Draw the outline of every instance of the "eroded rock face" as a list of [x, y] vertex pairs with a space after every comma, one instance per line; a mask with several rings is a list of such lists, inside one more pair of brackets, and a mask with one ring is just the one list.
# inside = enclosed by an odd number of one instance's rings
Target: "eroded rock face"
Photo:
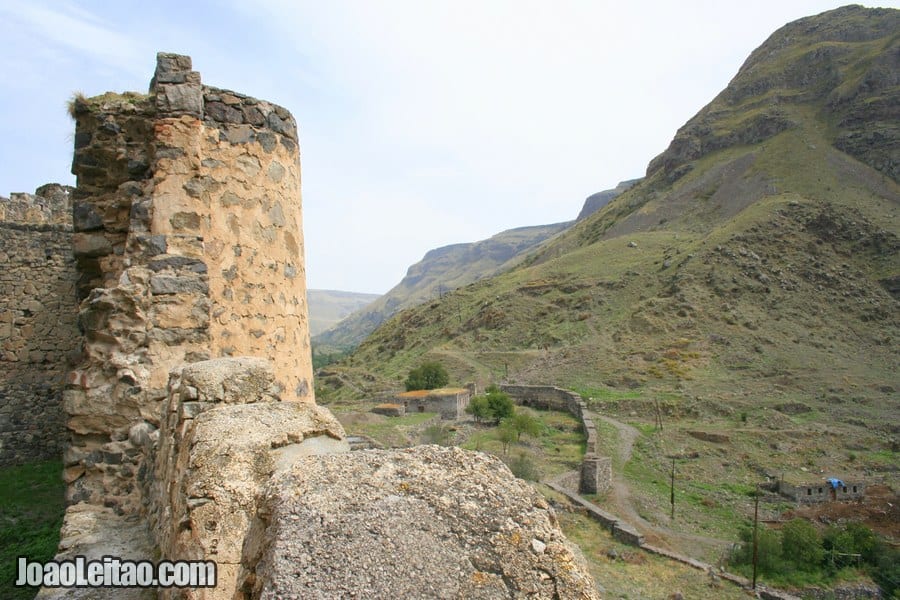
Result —
[[600, 598], [580, 552], [564, 538], [551, 508], [534, 489], [514, 477], [500, 460], [484, 454], [433, 445], [401, 450], [372, 450], [302, 459], [271, 482], [260, 510], [261, 521], [245, 545], [243, 593], [252, 598], [462, 598], [469, 599], [540, 598]]
[[900, 25], [900, 11], [854, 5], [839, 8], [789, 23], [778, 30], [748, 58], [728, 87], [679, 130], [667, 150], [652, 160], [647, 169], [648, 179], [662, 169], [667, 181], [675, 181], [691, 170], [691, 163], [715, 151], [735, 146], [760, 143], [784, 131], [798, 127], [803, 119], [796, 107], [819, 112], [833, 132], [831, 141], [836, 147], [897, 181], [900, 176], [900, 161], [897, 154], [897, 140], [900, 129], [897, 125], [898, 43], [894, 34]]

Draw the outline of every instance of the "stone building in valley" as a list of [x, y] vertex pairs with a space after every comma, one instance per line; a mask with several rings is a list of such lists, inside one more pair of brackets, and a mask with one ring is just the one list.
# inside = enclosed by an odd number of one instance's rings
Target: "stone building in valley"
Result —
[[415, 412], [430, 412], [439, 413], [444, 420], [455, 420], [464, 418], [466, 415], [465, 411], [471, 399], [471, 390], [467, 388], [440, 388], [429, 390], [419, 390], [404, 392], [397, 395], [395, 403], [404, 406], [406, 413]]

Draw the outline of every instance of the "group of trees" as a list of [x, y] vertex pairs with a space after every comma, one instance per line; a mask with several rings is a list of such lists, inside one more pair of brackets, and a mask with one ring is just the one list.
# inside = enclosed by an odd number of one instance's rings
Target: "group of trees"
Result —
[[[859, 568], [869, 573], [885, 592], [886, 597], [891, 598], [893, 593], [900, 589], [900, 550], [886, 546], [872, 530], [859, 523], [850, 523], [843, 526], [831, 525], [822, 536], [810, 521], [798, 518], [785, 523], [780, 531], [763, 527], [757, 531], [757, 568], [759, 573], [786, 582], [797, 581], [801, 582], [828, 579], [845, 567]], [[753, 528], [749, 526], [740, 531], [741, 542], [732, 553], [731, 562], [747, 573], [751, 569], [753, 554]]]
[[[486, 389], [485, 394], [471, 399], [465, 411], [473, 416], [476, 422], [486, 423], [497, 426], [497, 439], [502, 443], [504, 456], [508, 455], [510, 444], [520, 442], [523, 434], [535, 437], [541, 434], [542, 428], [541, 422], [528, 412], [517, 410], [511, 398], [494, 384]], [[410, 371], [405, 382], [406, 391], [436, 389], [447, 385], [449, 380], [447, 371], [439, 362], [427, 362]], [[518, 459], [507, 462], [515, 475], [528, 479], [538, 479], [538, 472], [533, 463], [525, 454], [521, 454]], [[448, 430], [441, 425], [432, 425], [423, 433], [423, 442], [447, 445], [452, 437]]]
[[523, 433], [536, 438], [541, 432], [541, 422], [529, 413], [516, 410], [514, 404], [507, 394], [499, 390], [498, 386], [492, 385], [487, 388], [485, 395], [476, 397], [471, 399], [465, 411], [474, 417], [477, 422], [487, 422], [498, 426], [497, 432], [499, 441], [503, 444], [504, 456], [508, 453], [509, 445], [514, 442], [519, 442]]
[[440, 388], [446, 386], [449, 381], [449, 376], [445, 368], [440, 363], [434, 362], [425, 362], [420, 366], [411, 370], [408, 375], [405, 381], [405, 387], [407, 391], [422, 390], [430, 390]]

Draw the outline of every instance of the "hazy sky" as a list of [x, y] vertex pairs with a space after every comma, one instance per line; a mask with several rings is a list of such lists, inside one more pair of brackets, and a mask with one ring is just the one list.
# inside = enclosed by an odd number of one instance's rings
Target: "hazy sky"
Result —
[[75, 183], [70, 168], [73, 125], [64, 108], [73, 92], [146, 91], [159, 50], [190, 54], [204, 82], [276, 102], [291, 110], [300, 125], [304, 221], [309, 287], [381, 293], [392, 287], [427, 250], [447, 244], [482, 239], [504, 229], [569, 220], [577, 215], [586, 196], [643, 174], [649, 160], [665, 149], [676, 130], [729, 83], [748, 54], [784, 23], [840, 6], [841, 2], [808, 0], [609, 2], [605, 1], [395, 0], [240, 0], [215, 2], [0, 0], [0, 74], [0, 195], [32, 190], [44, 182]]

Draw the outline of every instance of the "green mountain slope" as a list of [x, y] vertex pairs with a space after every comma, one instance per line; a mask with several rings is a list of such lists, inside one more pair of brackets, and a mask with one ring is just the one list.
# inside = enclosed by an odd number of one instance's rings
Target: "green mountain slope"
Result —
[[421, 261], [411, 266], [402, 281], [374, 302], [357, 311], [328, 330], [316, 335], [313, 342], [318, 348], [344, 349], [356, 346], [389, 317], [403, 309], [415, 306], [467, 284], [499, 273], [513, 265], [545, 240], [568, 227], [571, 223], [556, 224], [517, 228], [499, 233], [486, 240], [470, 243], [455, 244], [428, 251]]
[[898, 311], [900, 187], [897, 182], [900, 91], [900, 11], [847, 7], [785, 25], [754, 52], [727, 88], [678, 131], [668, 150], [650, 162], [646, 178], [597, 212], [543, 245], [528, 261], [491, 279], [479, 281], [393, 317], [374, 332], [349, 359], [319, 377], [322, 400], [397, 387], [408, 369], [424, 358], [441, 360], [458, 380], [499, 380], [556, 384], [610, 394], [617, 388], [632, 388], [685, 398], [785, 396], [810, 399], [852, 395], [872, 402], [830, 407], [832, 418], [879, 418], [885, 405], [896, 415]]
[[371, 294], [341, 291], [309, 289], [307, 293], [309, 309], [309, 323], [311, 335], [315, 336], [334, 326], [349, 315], [373, 302], [381, 296], [375, 294]]

